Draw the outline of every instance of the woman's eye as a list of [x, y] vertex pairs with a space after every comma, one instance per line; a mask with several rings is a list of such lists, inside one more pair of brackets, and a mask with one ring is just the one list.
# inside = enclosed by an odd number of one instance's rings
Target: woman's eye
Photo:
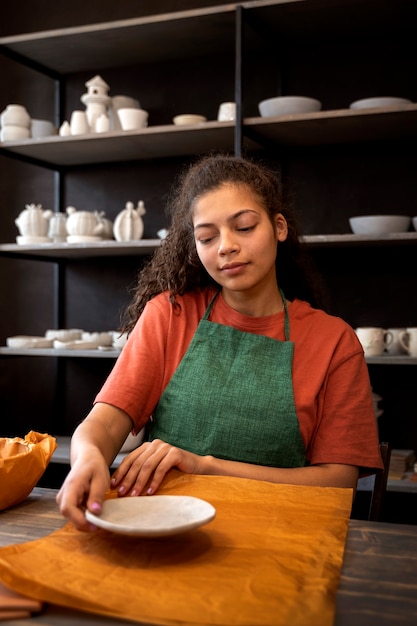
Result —
[[236, 229], [240, 232], [248, 232], [254, 229], [255, 227], [255, 225], [253, 225], [251, 226], [240, 227]]

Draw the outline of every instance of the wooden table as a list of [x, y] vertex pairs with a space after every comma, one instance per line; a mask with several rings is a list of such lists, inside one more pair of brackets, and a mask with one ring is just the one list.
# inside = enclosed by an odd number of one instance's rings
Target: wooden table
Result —
[[[351, 520], [349, 528], [340, 584], [337, 596], [336, 618], [334, 626], [396, 626], [417, 624], [417, 526]], [[65, 521], [60, 514], [55, 502], [56, 490], [35, 488], [31, 495], [18, 506], [0, 513], [0, 546], [29, 541], [42, 537], [64, 525]], [[132, 622], [91, 615], [68, 609], [47, 605], [41, 615], [15, 622], [16, 626], [34, 626], [37, 622], [43, 626], [60, 626], [125, 625]]]

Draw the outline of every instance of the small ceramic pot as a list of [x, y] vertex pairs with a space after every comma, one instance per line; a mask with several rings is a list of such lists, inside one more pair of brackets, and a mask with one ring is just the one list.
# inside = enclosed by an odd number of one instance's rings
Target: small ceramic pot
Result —
[[7, 125], [2, 128], [0, 135], [1, 141], [17, 141], [30, 138], [30, 130], [22, 126], [12, 125]]
[[79, 135], [88, 134], [90, 131], [90, 129], [86, 113], [86, 111], [76, 110], [72, 112], [70, 122], [71, 135]]
[[20, 126], [29, 129], [31, 124], [31, 119], [29, 114], [24, 106], [16, 104], [9, 104], [4, 111], [0, 114], [0, 121], [2, 128], [9, 125]]
[[117, 215], [114, 224], [114, 236], [117, 241], [125, 241], [140, 240], [142, 237], [144, 229], [144, 224], [141, 216], [146, 213], [143, 201], [139, 201], [137, 209], [134, 208], [134, 203], [130, 201], [126, 203], [126, 208]]
[[127, 131], [136, 130], [147, 126], [148, 120], [148, 112], [142, 109], [130, 108], [122, 108], [117, 110], [117, 114], [123, 131]]
[[66, 225], [67, 217], [65, 213], [55, 212], [50, 219], [49, 226], [48, 235], [54, 242], [59, 243], [65, 242], [67, 237], [67, 230]]

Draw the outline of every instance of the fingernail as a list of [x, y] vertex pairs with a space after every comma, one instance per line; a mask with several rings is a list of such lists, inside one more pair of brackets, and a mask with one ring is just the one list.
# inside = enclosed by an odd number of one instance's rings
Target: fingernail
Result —
[[134, 497], [138, 495], [139, 495], [137, 490], [132, 490], [130, 494], [130, 496]]
[[111, 478], [110, 485], [113, 486], [115, 485], [116, 481], [116, 479], [115, 478]]
[[100, 503], [96, 502], [93, 502], [90, 508], [92, 512], [99, 512], [101, 511], [101, 507]]
[[118, 493], [121, 495], [123, 495], [126, 491], [125, 487], [123, 486], [122, 486], [118, 489]]
[[148, 494], [146, 495], [151, 495], [153, 493], [153, 489], [150, 487], [149, 487], [146, 492]]

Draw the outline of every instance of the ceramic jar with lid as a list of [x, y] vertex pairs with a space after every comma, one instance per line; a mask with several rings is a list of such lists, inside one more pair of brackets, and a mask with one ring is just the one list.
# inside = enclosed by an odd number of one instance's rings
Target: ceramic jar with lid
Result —
[[65, 213], [60, 212], [56, 212], [50, 217], [48, 236], [56, 243], [61, 243], [66, 241], [67, 235], [67, 230], [66, 226], [67, 216]]

